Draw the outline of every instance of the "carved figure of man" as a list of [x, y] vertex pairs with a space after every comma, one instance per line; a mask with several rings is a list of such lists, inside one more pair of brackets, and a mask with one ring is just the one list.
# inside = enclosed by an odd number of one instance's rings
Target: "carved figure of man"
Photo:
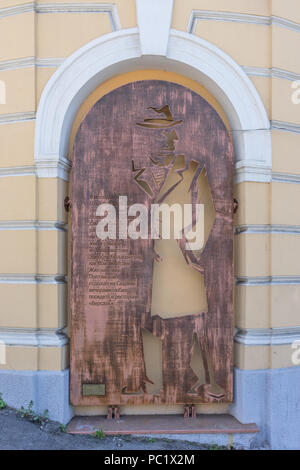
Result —
[[[176, 240], [173, 233], [170, 240], [156, 239], [154, 247], [154, 265], [151, 309], [145, 312], [142, 322], [142, 327], [161, 338], [163, 343], [163, 370], [165, 394], [168, 398], [168, 388], [170, 388], [171, 402], [174, 397], [174, 389], [169, 387], [168, 370], [177, 366], [172, 378], [173, 382], [190, 384], [187, 394], [192, 398], [198, 395], [199, 390], [204, 389], [204, 393], [217, 400], [224, 396], [223, 390], [216, 383], [207, 340], [203, 325], [204, 316], [208, 314], [204, 277], [204, 266], [201, 260], [202, 249], [194, 251], [187, 249], [186, 229], [193, 230], [197, 225], [195, 210], [190, 225], [183, 228], [181, 239]], [[168, 105], [159, 109], [154, 107], [148, 108], [157, 113], [155, 117], [147, 118], [136, 125], [148, 129], [160, 129], [165, 142], [159, 153], [149, 156], [151, 162], [149, 168], [139, 168], [132, 160], [132, 174], [135, 182], [149, 197], [152, 204], [180, 204], [182, 208], [187, 204], [204, 203], [206, 212], [204, 232], [204, 243], [208, 238], [214, 221], [215, 213], [205, 169], [198, 161], [188, 161], [184, 154], [176, 154], [175, 149], [178, 136], [175, 129], [183, 121], [174, 119]], [[172, 281], [167, 277], [172, 273]], [[158, 294], [163, 289], [163, 295]]]

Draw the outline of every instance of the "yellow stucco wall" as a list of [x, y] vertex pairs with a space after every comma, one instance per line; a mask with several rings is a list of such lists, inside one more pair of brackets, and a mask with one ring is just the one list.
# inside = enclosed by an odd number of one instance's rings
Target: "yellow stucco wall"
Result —
[[[30, 12], [6, 15], [3, 9], [27, 2], [0, 0], [0, 79], [6, 83], [7, 93], [6, 104], [0, 104], [0, 198], [2, 202], [0, 214], [0, 278], [0, 293], [3, 307], [0, 318], [0, 328], [60, 328], [67, 325], [67, 284], [45, 282], [40, 284], [17, 282], [15, 278], [30, 275], [54, 276], [67, 274], [67, 233], [62, 229], [36, 229], [32, 226], [40, 221], [67, 224], [68, 218], [63, 207], [64, 197], [71, 192], [68, 183], [60, 179], [35, 177], [33, 152], [35, 115], [42, 91], [61, 61], [92, 39], [113, 31], [107, 13], [44, 13]], [[249, 228], [235, 237], [235, 273], [238, 278], [300, 277], [300, 233], [296, 233], [300, 223], [298, 204], [300, 197], [300, 127], [291, 132], [289, 125], [300, 125], [300, 106], [292, 103], [291, 76], [300, 76], [300, 3], [296, 0], [174, 0], [172, 28], [187, 32], [192, 10], [247, 15], [238, 21], [233, 18], [197, 19], [193, 34], [209, 41], [223, 50], [245, 69], [262, 99], [270, 120], [284, 123], [281, 130], [272, 128], [273, 175], [285, 175], [271, 183], [245, 182], [235, 185], [235, 193], [239, 203], [239, 210], [235, 217], [235, 225]], [[267, 282], [263, 285], [240, 282], [235, 288], [235, 309], [236, 327], [244, 329], [284, 328], [300, 326], [299, 304], [300, 298], [300, 284]], [[21, 346], [9, 346], [6, 369], [64, 369], [68, 363], [68, 348], [41, 348]], [[291, 345], [265, 346], [247, 346], [237, 343], [235, 353], [235, 364], [242, 369], [259, 369], [291, 366]], [[169, 79], [166, 72], [146, 71], [115, 78], [95, 91], [81, 107], [71, 135], [70, 152], [78, 123], [101, 92], [143, 77]], [[135, 0], [114, 1], [122, 29], [137, 26]], [[259, 24], [259, 17], [269, 17], [273, 15], [294, 22], [299, 26], [297, 30], [275, 24]], [[215, 106], [222, 117], [226, 119], [220, 105], [201, 87], [188, 80], [176, 77], [188, 86], [193, 86]], [[289, 227], [289, 233], [266, 231], [260, 234], [248, 229], [252, 226], [276, 226]], [[271, 69], [280, 69], [285, 77], [275, 77]], [[22, 60], [32, 58], [31, 65], [22, 65]], [[17, 229], [7, 228], [8, 224], [21, 224]], [[47, 0], [40, 0], [37, 4], [48, 4]], [[51, 4], [69, 3], [55, 0]]]

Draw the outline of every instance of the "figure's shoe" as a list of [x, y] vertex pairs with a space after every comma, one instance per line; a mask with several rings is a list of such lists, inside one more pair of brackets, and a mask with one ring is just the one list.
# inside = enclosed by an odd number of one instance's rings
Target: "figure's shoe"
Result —
[[208, 396], [213, 398], [217, 400], [222, 400], [220, 399], [224, 398], [224, 392], [222, 388], [219, 385], [215, 384], [206, 384], [205, 387], [205, 392]]

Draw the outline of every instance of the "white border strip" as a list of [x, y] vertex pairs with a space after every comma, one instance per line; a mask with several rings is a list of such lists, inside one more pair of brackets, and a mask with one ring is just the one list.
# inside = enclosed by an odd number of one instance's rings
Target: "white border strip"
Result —
[[0, 328], [0, 342], [2, 342], [7, 346], [15, 346], [48, 347], [63, 347], [69, 343], [69, 338], [65, 333], [63, 329], [51, 329], [17, 328]]
[[300, 32], [300, 24], [290, 20], [280, 17], [275, 16], [271, 16], [271, 25], [273, 25], [285, 28], [291, 30], [291, 31]]
[[[0, 328], [0, 342], [3, 342], [6, 346], [49, 347], [63, 347], [69, 343], [69, 339], [65, 332], [65, 328], [57, 329], [11, 328]], [[300, 340], [300, 327], [289, 327], [285, 328], [261, 329], [238, 329], [234, 337], [234, 342], [247, 346], [259, 346], [288, 345]]]
[[274, 172], [272, 174], [272, 181], [275, 182], [283, 183], [296, 184], [300, 184], [300, 175], [284, 173]]
[[0, 284], [67, 284], [67, 276], [61, 275], [56, 275], [26, 274], [0, 274]]
[[45, 68], [56, 68], [60, 66], [66, 58], [42, 58], [26, 57], [24, 58], [14, 59], [0, 62], [0, 71], [13, 70], [32, 67]]
[[284, 225], [249, 225], [245, 225], [235, 226], [235, 235], [246, 234], [287, 234], [296, 235], [300, 234], [300, 226]]
[[300, 276], [255, 276], [251, 277], [241, 276], [237, 276], [235, 279], [236, 285], [254, 286], [265, 285], [300, 285]]
[[0, 10], [0, 19], [9, 16], [31, 12], [34, 12], [35, 4], [34, 2], [30, 2], [32, 3], [28, 3], [19, 5], [15, 5], [10, 7], [2, 8]]
[[35, 61], [34, 57], [26, 57], [24, 58], [14, 59], [0, 62], [0, 71], [11, 70], [15, 70], [15, 69], [31, 67], [35, 66]]
[[275, 68], [268, 68], [249, 66], [242, 66], [243, 69], [248, 76], [254, 76], [268, 78], [274, 78], [287, 80], [291, 81], [295, 81], [300, 80], [300, 74], [299, 74], [289, 71], [283, 69]]
[[44, 178], [60, 178], [66, 181], [69, 181], [69, 175], [71, 170], [72, 164], [70, 160], [60, 159], [62, 160], [50, 160], [44, 159], [46, 160], [41, 160], [36, 163], [36, 173], [37, 177]]
[[[66, 284], [68, 281], [68, 277], [65, 275], [53, 275], [31, 274], [0, 274], [0, 283], [17, 284], [37, 284], [41, 283], [46, 284]], [[241, 276], [236, 276], [235, 281], [236, 285], [300, 285], [300, 276], [255, 276], [251, 277]]]
[[228, 12], [212, 11], [208, 10], [192, 10], [189, 21], [187, 29], [188, 33], [194, 34], [199, 20], [208, 20], [228, 22], [243, 23], [259, 25], [264, 26], [271, 26], [273, 25], [288, 29], [293, 31], [300, 32], [300, 24], [287, 19], [275, 16], [265, 16], [259, 15], [247, 14]]
[[242, 344], [248, 346], [257, 346], [262, 345], [266, 346], [279, 345], [288, 345], [293, 343], [297, 340], [300, 344], [300, 327], [288, 327], [286, 328], [260, 329], [239, 329], [235, 335], [234, 339], [236, 343]]
[[241, 67], [248, 76], [255, 76], [267, 78], [272, 78], [274, 69], [270, 68], [257, 67], [253, 66], [241, 66]]
[[68, 224], [56, 221], [0, 221], [0, 231], [17, 230], [33, 230], [60, 231], [67, 232], [68, 228]]
[[36, 118], [36, 113], [32, 111], [32, 112], [13, 113], [7, 114], [0, 114], [0, 125], [3, 124], [9, 124], [18, 122], [29, 121], [34, 121]]
[[300, 134], [300, 124], [295, 124], [281, 121], [273, 120], [271, 123], [272, 129], [280, 130]]
[[0, 179], [1, 177], [20, 176], [35, 176], [36, 174], [36, 170], [35, 166], [19, 166], [21, 167], [15, 166], [17, 167], [6, 167], [0, 168]]
[[[235, 164], [235, 185], [245, 181], [264, 182], [268, 183], [272, 182], [281, 183], [296, 184], [300, 184], [300, 174], [283, 173], [277, 172], [272, 172], [271, 167], [267, 167], [264, 165], [250, 165], [241, 161], [240, 161]], [[280, 130], [284, 131], [288, 131], [295, 132], [288, 129], [281, 126]], [[300, 133], [300, 125], [299, 128], [299, 132], [295, 133]], [[278, 130], [280, 128], [273, 128]]]
[[264, 16], [245, 14], [238, 13], [224, 12], [209, 10], [192, 10], [189, 21], [188, 26], [188, 33], [194, 34], [196, 29], [198, 20], [208, 20], [219, 21], [232, 22], [254, 24], [266, 26], [270, 26], [271, 22], [270, 17]]
[[18, 5], [0, 9], [0, 19], [3, 18], [14, 15], [28, 13], [28, 12], [42, 14], [67, 13], [103, 13], [108, 14], [113, 31], [121, 30], [121, 26], [116, 6], [114, 4], [90, 3], [50, 3], [46, 4], [26, 3], [28, 4]]
[[[272, 179], [272, 170], [271, 166], [266, 166], [265, 162], [261, 163], [259, 162], [255, 163], [249, 163], [246, 161], [239, 161], [235, 163], [235, 184], [247, 181], [264, 182], [269, 183]], [[234, 131], [231, 132], [234, 134]]]
[[65, 58], [36, 58], [35, 61], [35, 66], [39, 68], [56, 68], [58, 67], [64, 62]]
[[60, 178], [66, 181], [69, 181], [69, 174], [72, 166], [71, 161], [65, 161], [61, 160], [58, 162], [54, 161], [50, 161], [45, 160], [40, 162], [34, 166], [8, 167], [0, 168], [0, 178], [10, 177], [25, 176], [49, 177], [52, 178]]

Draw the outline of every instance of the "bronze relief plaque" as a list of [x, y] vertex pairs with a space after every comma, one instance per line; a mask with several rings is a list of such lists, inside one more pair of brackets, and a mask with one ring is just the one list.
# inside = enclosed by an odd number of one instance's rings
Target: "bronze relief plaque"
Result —
[[[101, 98], [91, 109], [83, 120], [76, 136], [73, 153], [72, 184], [71, 313], [71, 401], [73, 405], [172, 404], [232, 402], [233, 292], [233, 152], [231, 140], [225, 125], [213, 107], [199, 95], [180, 85], [163, 81], [153, 80], [132, 83], [119, 88]], [[164, 227], [160, 212], [157, 221], [157, 230], [153, 230], [153, 206], [160, 211], [175, 204], [181, 209], [192, 207], [190, 217], [182, 223], [188, 230], [175, 237], [172, 231], [169, 239], [164, 238]], [[203, 223], [202, 244], [198, 246], [187, 235], [191, 229], [197, 239], [197, 210], [202, 205]], [[177, 217], [172, 213], [170, 225]]]

